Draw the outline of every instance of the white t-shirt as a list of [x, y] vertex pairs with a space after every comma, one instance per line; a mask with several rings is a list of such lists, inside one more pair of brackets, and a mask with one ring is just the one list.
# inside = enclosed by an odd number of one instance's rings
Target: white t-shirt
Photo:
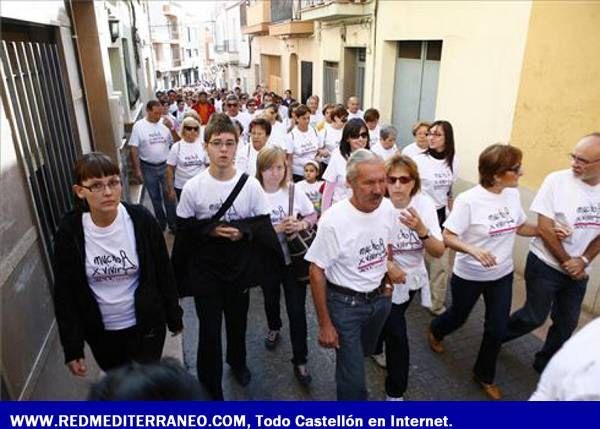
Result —
[[530, 401], [571, 401], [600, 400], [600, 318], [596, 318], [584, 327], [574, 336], [566, 342], [550, 361], [541, 376], [536, 390], [531, 397]]
[[[399, 304], [408, 301], [410, 290], [415, 290], [428, 286], [429, 280], [424, 260], [425, 249], [424, 244], [419, 238], [417, 232], [398, 221], [395, 225], [392, 246], [394, 259], [406, 274], [406, 280], [404, 284], [395, 284], [392, 299], [392, 303]], [[412, 197], [410, 202], [406, 209], [396, 209], [396, 219], [400, 219], [400, 214], [412, 207], [417, 212], [423, 223], [429, 230], [429, 234], [439, 240], [443, 240], [434, 203], [429, 196], [419, 192]]]
[[396, 154], [398, 151], [397, 147], [395, 145], [390, 148], [391, 149], [386, 149], [379, 143], [376, 144], [372, 146], [371, 147], [371, 151], [381, 157], [384, 161]]
[[457, 178], [457, 157], [455, 156], [453, 162], [453, 170], [451, 170], [443, 159], [438, 160], [425, 153], [414, 156], [413, 159], [417, 165], [421, 181], [422, 191], [429, 195], [433, 199], [437, 209], [446, 207], [448, 203], [448, 194]]
[[282, 122], [276, 121], [272, 126], [271, 133], [268, 139], [267, 144], [282, 148], [288, 153], [292, 152], [288, 145], [288, 138], [286, 126]]
[[[319, 134], [320, 139], [324, 146], [329, 152], [331, 154], [339, 147], [343, 131], [343, 128], [337, 129], [333, 127], [328, 123]], [[329, 164], [331, 157], [331, 155], [330, 156], [322, 159], [322, 162]]]
[[237, 120], [243, 127], [243, 134], [239, 137], [242, 138], [243, 136], [243, 141], [247, 141], [247, 138], [249, 134], [249, 125], [252, 119], [248, 113], [246, 112], [239, 111], [237, 115], [235, 117], [229, 116], [232, 121]]
[[145, 117], [134, 124], [129, 142], [129, 145], [138, 148], [139, 158], [143, 161], [155, 164], [166, 162], [172, 142], [172, 136], [170, 130], [160, 122], [154, 123], [149, 122]]
[[339, 148], [333, 151], [330, 161], [322, 177], [326, 181], [335, 184], [335, 187], [332, 199], [332, 204], [349, 197], [352, 195], [352, 189], [347, 185], [346, 176], [346, 168], [347, 160], [342, 155]]
[[317, 152], [322, 145], [318, 135], [314, 128], [309, 126], [308, 130], [305, 132], [300, 131], [296, 126], [288, 135], [288, 149], [289, 153], [293, 153], [293, 162], [292, 169], [294, 174], [302, 176], [306, 162], [310, 160], [314, 160]]
[[[212, 217], [226, 200], [238, 181], [242, 173], [237, 171], [232, 179], [224, 181], [217, 180], [211, 176], [207, 168], [201, 173], [188, 181], [184, 187], [177, 209], [177, 216], [184, 218], [195, 217], [199, 219], [207, 219]], [[270, 213], [270, 209], [264, 192], [257, 179], [253, 177], [249, 177], [234, 202], [221, 219], [226, 222], [233, 221]]]
[[[531, 211], [542, 215], [566, 226], [573, 231], [572, 235], [561, 241], [564, 250], [573, 257], [581, 256], [591, 241], [600, 234], [600, 185], [590, 186], [574, 176], [571, 170], [564, 170], [550, 173], [543, 182], [530, 207]], [[559, 271], [564, 272], [552, 254], [546, 248], [541, 238], [537, 237], [531, 241], [530, 250], [545, 263]], [[586, 272], [590, 273], [591, 267], [587, 267]]]
[[369, 141], [370, 147], [372, 147], [380, 142], [380, 127], [381, 126], [377, 125], [374, 130], [368, 129], [369, 135]]
[[359, 109], [356, 113], [351, 113], [353, 112], [348, 111], [348, 120], [352, 119], [357, 118], [363, 119], [364, 113], [363, 111]]
[[387, 271], [387, 249], [392, 240], [394, 225], [397, 221], [394, 216], [394, 209], [389, 200], [384, 199], [379, 207], [371, 213], [364, 213], [355, 208], [349, 200], [344, 200], [328, 209], [321, 218], [315, 239], [304, 258], [308, 261], [314, 263], [325, 271], [326, 278], [332, 283], [361, 292], [369, 292], [377, 288]]
[[200, 138], [193, 143], [189, 143], [182, 140], [175, 143], [171, 149], [167, 160], [167, 164], [175, 167], [174, 183], [174, 187], [181, 190], [187, 181], [201, 172], [208, 166], [208, 158]]
[[[289, 188], [281, 188], [277, 191], [273, 193], [266, 193], [267, 200], [271, 209], [270, 213], [271, 221], [274, 226], [280, 224], [284, 218], [288, 217], [289, 203]], [[305, 194], [296, 188], [294, 193], [293, 216], [299, 215], [303, 217], [309, 216], [315, 212], [313, 205]], [[284, 254], [286, 266], [291, 263], [291, 259], [285, 233], [279, 233], [278, 238]]]
[[313, 206], [319, 214], [321, 210], [321, 201], [322, 195], [320, 190], [324, 182], [318, 180], [313, 183], [308, 183], [305, 179], [296, 183], [296, 192], [303, 192], [309, 199], [312, 202]]
[[464, 279], [474, 281], [491, 281], [500, 279], [513, 271], [513, 248], [517, 230], [527, 219], [520, 202], [519, 191], [514, 188], [505, 188], [499, 195], [486, 190], [480, 184], [460, 194], [457, 198], [452, 211], [444, 224], [445, 228], [456, 234], [461, 241], [486, 250], [495, 256], [497, 265], [490, 267], [484, 267], [479, 261], [469, 254], [457, 252], [453, 271], [456, 275]]
[[[235, 164], [236, 168], [238, 171], [247, 173], [250, 176], [255, 177], [257, 170], [257, 162], [258, 150], [257, 152], [251, 142], [246, 144], [238, 146], [236, 155]], [[264, 146], [268, 146], [268, 143]]]
[[404, 147], [401, 152], [403, 156], [404, 155], [413, 158], [418, 155], [423, 153], [428, 149], [422, 149], [418, 146], [416, 142], [414, 142]]
[[106, 227], [99, 227], [94, 224], [88, 211], [83, 214], [82, 220], [85, 244], [85, 266], [88, 283], [99, 306], [105, 330], [119, 330], [128, 328], [137, 324], [134, 303], [134, 295], [139, 283], [139, 264], [133, 222], [126, 209], [123, 205], [119, 203], [117, 216], [112, 224]]
[[322, 113], [318, 111], [314, 114], [310, 114], [309, 124], [313, 127], [316, 127], [319, 122], [324, 118]]

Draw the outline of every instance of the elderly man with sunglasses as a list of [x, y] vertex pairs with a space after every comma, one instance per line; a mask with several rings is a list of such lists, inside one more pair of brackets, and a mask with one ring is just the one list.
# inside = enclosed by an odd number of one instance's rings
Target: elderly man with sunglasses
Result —
[[226, 97], [224, 104], [224, 108], [227, 115], [232, 121], [237, 120], [241, 124], [243, 128], [243, 132], [240, 139], [244, 144], [248, 142], [249, 130], [249, 125], [252, 119], [250, 115], [246, 112], [241, 112], [241, 106], [238, 96], [231, 94]]
[[[571, 169], [551, 173], [544, 181], [532, 203], [531, 210], [538, 214], [538, 225], [540, 236], [532, 240], [525, 270], [527, 297], [525, 305], [511, 316], [508, 327], [508, 334], [503, 341], [508, 341], [530, 332], [543, 324], [551, 310], [552, 325], [549, 330], [544, 346], [535, 356], [533, 368], [541, 373], [552, 357], [570, 337], [577, 325], [590, 271], [590, 263], [600, 251], [600, 131], [582, 137], [570, 155]], [[560, 241], [556, 233], [557, 229], [567, 229], [571, 235]]]

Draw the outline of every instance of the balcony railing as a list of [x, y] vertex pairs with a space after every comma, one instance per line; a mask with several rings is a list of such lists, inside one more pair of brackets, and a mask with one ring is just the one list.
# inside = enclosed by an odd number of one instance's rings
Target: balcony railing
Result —
[[271, 21], [274, 23], [293, 19], [294, 0], [279, 0], [270, 2], [271, 14]]

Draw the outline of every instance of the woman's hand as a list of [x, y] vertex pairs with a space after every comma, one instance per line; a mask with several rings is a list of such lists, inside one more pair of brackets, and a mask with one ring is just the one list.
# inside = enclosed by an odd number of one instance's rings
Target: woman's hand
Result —
[[415, 209], [410, 207], [404, 211], [400, 215], [400, 220], [402, 224], [415, 231], [419, 236], [423, 236], [427, 234], [428, 230], [422, 221]]
[[496, 258], [493, 254], [484, 249], [475, 246], [471, 246], [468, 253], [479, 261], [483, 266], [488, 268], [497, 265]]
[[213, 229], [209, 234], [214, 237], [228, 238], [232, 241], [237, 241], [242, 239], [243, 235], [240, 230], [234, 227], [226, 225], [219, 225]]
[[71, 373], [76, 376], [83, 377], [86, 375], [87, 369], [84, 358], [80, 358], [71, 361], [67, 363], [67, 366]]
[[571, 228], [558, 222], [555, 222], [553, 229], [555, 233], [557, 238], [562, 241], [572, 235], [573, 232]]

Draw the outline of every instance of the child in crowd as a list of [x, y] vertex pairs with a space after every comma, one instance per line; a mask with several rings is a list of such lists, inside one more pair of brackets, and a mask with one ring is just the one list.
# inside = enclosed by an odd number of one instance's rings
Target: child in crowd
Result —
[[319, 163], [314, 160], [309, 160], [304, 166], [304, 180], [300, 181], [296, 184], [298, 191], [305, 193], [313, 205], [318, 215], [320, 215], [321, 203], [321, 192], [324, 182], [321, 180], [317, 180], [320, 172]]

